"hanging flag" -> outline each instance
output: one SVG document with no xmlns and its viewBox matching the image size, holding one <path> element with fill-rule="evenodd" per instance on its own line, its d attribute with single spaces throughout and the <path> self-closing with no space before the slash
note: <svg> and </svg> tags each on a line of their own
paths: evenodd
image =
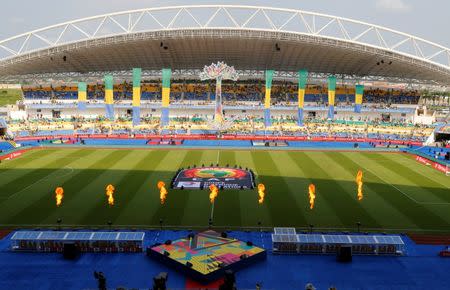
<svg viewBox="0 0 450 290">
<path fill-rule="evenodd" d="M 304 103 L 306 88 L 307 81 L 308 75 L 308 71 L 306 70 L 300 70 L 299 73 L 298 82 L 299 80 L 298 95 L 298 126 L 302 126 L 305 124 L 303 123 L 304 117 Z"/>
<path fill-rule="evenodd" d="M 87 94 L 87 87 L 86 83 L 82 82 L 79 82 L 78 85 L 78 110 L 82 111 L 86 110 Z"/>
<path fill-rule="evenodd" d="M 364 86 L 362 85 L 356 85 L 355 90 L 355 105 L 354 112 L 359 113 L 361 113 L 363 98 L 364 90 Z"/>
<path fill-rule="evenodd" d="M 133 126 L 136 126 L 140 124 L 140 113 L 141 91 L 141 81 L 142 69 L 140 68 L 133 68 L 133 86 L 132 105 L 133 111 L 132 122 Z"/>
<path fill-rule="evenodd" d="M 266 80 L 265 87 L 265 92 L 264 113 L 264 121 L 265 127 L 267 127 L 271 126 L 271 116 L 270 112 L 271 102 L 271 93 L 272 83 L 274 71 L 272 70 L 266 70 L 265 75 Z"/>
<path fill-rule="evenodd" d="M 335 104 L 336 86 L 336 77 L 334 76 L 329 76 L 328 79 L 328 105 L 329 103 L 328 118 L 330 119 L 334 119 L 334 108 Z"/>
<path fill-rule="evenodd" d="M 105 102 L 106 114 L 106 118 L 111 119 L 109 120 L 114 120 L 114 116 L 113 97 L 113 76 L 111 75 L 106 75 L 104 79 L 105 85 Z"/>
</svg>

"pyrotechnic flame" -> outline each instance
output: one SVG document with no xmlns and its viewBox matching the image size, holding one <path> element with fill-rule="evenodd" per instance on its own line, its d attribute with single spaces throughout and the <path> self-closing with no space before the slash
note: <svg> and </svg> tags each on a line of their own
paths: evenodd
<svg viewBox="0 0 450 290">
<path fill-rule="evenodd" d="M 57 187 L 55 190 L 56 205 L 59 207 L 62 203 L 62 200 L 64 195 L 64 191 L 62 187 Z"/>
<path fill-rule="evenodd" d="M 214 203 L 215 199 L 218 195 L 218 189 L 216 185 L 212 184 L 209 186 L 210 192 L 210 196 L 209 194 L 210 202 L 213 203 Z"/>
<path fill-rule="evenodd" d="M 160 191 L 160 198 L 161 204 L 164 204 L 167 197 L 168 192 L 165 187 L 165 183 L 163 181 L 159 181 L 157 184 L 157 186 Z"/>
<path fill-rule="evenodd" d="M 114 205 L 114 199 L 113 192 L 111 192 L 108 196 L 108 204 L 112 206 Z"/>
<path fill-rule="evenodd" d="M 356 182 L 358 187 L 357 192 L 357 197 L 360 202 L 363 198 L 363 190 L 362 192 L 363 183 L 362 178 L 363 180 L 363 172 L 360 170 L 358 170 L 356 178 Z"/>
<path fill-rule="evenodd" d="M 313 209 L 314 207 L 316 195 L 315 192 L 315 186 L 314 184 L 310 184 L 308 188 L 309 193 L 310 209 Z"/>
<path fill-rule="evenodd" d="M 111 184 L 110 184 L 106 186 L 106 195 L 108 198 L 107 200 L 109 205 L 112 206 L 114 205 L 114 195 L 115 187 Z"/>
<path fill-rule="evenodd" d="M 260 183 L 257 188 L 258 188 L 258 192 L 259 198 L 258 203 L 261 204 L 264 202 L 265 194 L 265 188 L 264 184 Z"/>
</svg>

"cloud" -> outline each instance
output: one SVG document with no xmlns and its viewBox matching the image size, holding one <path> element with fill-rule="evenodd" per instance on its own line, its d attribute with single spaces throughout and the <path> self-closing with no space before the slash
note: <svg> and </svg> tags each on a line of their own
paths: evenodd
<svg viewBox="0 0 450 290">
<path fill-rule="evenodd" d="M 405 3 L 404 0 L 376 0 L 376 9 L 381 10 L 389 12 L 394 12 L 405 13 L 411 11 L 411 6 Z"/>
</svg>

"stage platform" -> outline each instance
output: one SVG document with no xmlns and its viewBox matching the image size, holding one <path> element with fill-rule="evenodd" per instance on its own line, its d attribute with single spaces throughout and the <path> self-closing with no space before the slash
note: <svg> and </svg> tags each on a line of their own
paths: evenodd
<svg viewBox="0 0 450 290">
<path fill-rule="evenodd" d="M 223 237 L 218 233 L 214 231 L 206 231 L 201 233 L 184 238 L 151 247 L 147 252 L 149 256 L 181 271 L 193 279 L 203 282 L 213 281 L 223 276 L 225 271 L 229 269 L 236 271 L 266 258 L 266 251 L 262 248 L 256 247 L 250 242 L 245 242 L 232 238 Z"/>
</svg>

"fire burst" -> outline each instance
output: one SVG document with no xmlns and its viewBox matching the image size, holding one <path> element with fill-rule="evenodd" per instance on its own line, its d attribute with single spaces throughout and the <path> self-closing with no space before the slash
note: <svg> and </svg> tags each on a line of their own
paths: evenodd
<svg viewBox="0 0 450 290">
<path fill-rule="evenodd" d="M 64 196 L 64 191 L 62 187 L 57 187 L 55 190 L 56 205 L 59 207 L 62 203 L 62 200 Z"/>
<path fill-rule="evenodd" d="M 313 209 L 314 207 L 316 195 L 315 192 L 315 186 L 314 184 L 310 184 L 308 189 L 309 193 L 309 199 L 310 205 L 310 209 Z"/>
<path fill-rule="evenodd" d="M 215 200 L 218 195 L 218 189 L 216 185 L 212 184 L 209 186 L 210 192 L 210 196 L 209 194 L 210 202 L 213 204 Z"/>
<path fill-rule="evenodd" d="M 108 199 L 108 204 L 111 206 L 115 205 L 114 204 L 114 194 L 115 188 L 112 184 L 108 184 L 110 185 L 107 185 L 106 190 L 106 196 L 108 197 L 107 201 Z"/>
<path fill-rule="evenodd" d="M 258 187 L 258 192 L 259 198 L 258 203 L 261 204 L 264 202 L 265 194 L 265 185 L 261 183 L 259 183 L 257 189 Z"/>
<path fill-rule="evenodd" d="M 358 187 L 357 192 L 357 197 L 360 202 L 363 198 L 363 190 L 362 192 L 363 183 L 362 178 L 363 180 L 363 172 L 360 170 L 358 170 L 356 178 L 356 182 Z"/>
<path fill-rule="evenodd" d="M 163 181 L 159 181 L 157 184 L 157 186 L 160 191 L 160 198 L 161 204 L 164 204 L 167 197 L 168 192 L 165 187 L 165 183 Z"/>
</svg>

